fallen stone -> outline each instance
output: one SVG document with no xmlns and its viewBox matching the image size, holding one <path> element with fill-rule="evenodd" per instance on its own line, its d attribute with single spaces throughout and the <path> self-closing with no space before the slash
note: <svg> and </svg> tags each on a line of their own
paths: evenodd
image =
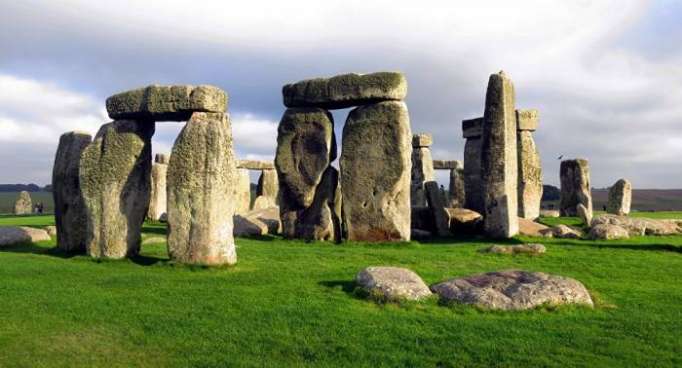
<svg viewBox="0 0 682 368">
<path fill-rule="evenodd" d="M 83 152 L 93 139 L 88 133 L 69 132 L 61 135 L 54 162 L 52 176 L 52 192 L 53 196 L 57 239 L 57 247 L 67 252 L 86 252 L 87 227 L 83 225 L 87 223 L 87 215 L 79 177 L 79 169 Z"/>
<path fill-rule="evenodd" d="M 557 210 L 542 210 L 541 209 L 540 214 L 541 217 L 556 218 L 560 217 L 560 212 Z"/>
<path fill-rule="evenodd" d="M 519 234 L 527 236 L 543 237 L 543 231 L 547 230 L 549 226 L 535 222 L 531 220 L 519 217 L 518 221 L 519 225 Z"/>
<path fill-rule="evenodd" d="M 20 215 L 31 214 L 33 211 L 32 201 L 30 195 L 27 191 L 21 191 L 14 205 L 14 215 Z"/>
<path fill-rule="evenodd" d="M 521 244 L 517 245 L 492 245 L 484 249 L 483 252 L 489 253 L 500 254 L 528 254 L 535 255 L 544 254 L 546 250 L 545 246 L 541 244 Z"/>
<path fill-rule="evenodd" d="M 540 232 L 542 236 L 550 238 L 556 238 L 577 239 L 582 238 L 583 235 L 581 231 L 570 227 L 566 225 L 561 224 L 553 227 L 542 230 Z"/>
<path fill-rule="evenodd" d="M 645 218 L 634 218 L 626 216 L 620 216 L 609 214 L 605 214 L 594 217 L 592 221 L 592 226 L 603 224 L 617 225 L 626 229 L 630 236 L 637 236 L 650 235 L 654 236 L 661 235 L 674 235 L 682 233 L 682 229 L 679 224 L 674 220 L 661 220 Z"/>
<path fill-rule="evenodd" d="M 168 196 L 168 250 L 171 260 L 189 264 L 211 265 L 236 264 L 237 256 L 233 236 L 234 190 L 237 178 L 230 123 L 226 114 L 218 113 L 194 113 L 178 136 L 172 150 L 172 159 L 169 165 L 167 174 Z"/>
<path fill-rule="evenodd" d="M 454 234 L 463 233 L 477 233 L 482 227 L 483 218 L 480 213 L 464 208 L 445 208 L 448 214 L 450 231 Z"/>
<path fill-rule="evenodd" d="M 260 236 L 269 234 L 269 229 L 266 223 L 255 217 L 250 217 L 247 215 L 234 215 L 234 236 Z"/>
<path fill-rule="evenodd" d="M 628 239 L 629 235 L 628 230 L 622 227 L 617 225 L 605 224 L 597 224 L 599 225 L 592 226 L 589 234 L 589 238 L 593 240 L 607 240 L 624 239 Z"/>
<path fill-rule="evenodd" d="M 130 119 L 152 121 L 185 121 L 189 119 L 193 112 L 209 112 L 224 113 L 227 108 L 227 94 L 217 87 L 205 85 L 200 86 L 180 85 L 167 86 L 152 85 L 145 87 L 120 93 L 109 97 L 106 101 L 106 106 L 110 119 Z"/>
<path fill-rule="evenodd" d="M 580 304 L 593 307 L 593 302 L 585 286 L 580 282 L 570 278 L 537 272 L 512 270 L 508 271 L 494 272 L 475 275 L 463 278 L 449 280 L 431 286 L 431 290 L 439 295 L 443 301 L 474 305 L 480 308 L 498 310 L 519 310 L 530 309 L 545 305 Z"/>
<path fill-rule="evenodd" d="M 50 237 L 54 237 L 57 236 L 57 227 L 55 226 L 47 226 L 43 228 L 48 234 Z"/>
<path fill-rule="evenodd" d="M 590 179 L 590 175 L 588 161 L 583 159 L 574 159 L 572 160 L 565 160 L 561 162 L 560 171 L 561 187 L 560 210 L 561 216 L 578 216 L 577 208 L 579 204 L 582 204 L 592 218 L 592 203 Z"/>
<path fill-rule="evenodd" d="M 256 170 L 274 170 L 275 166 L 274 162 L 270 161 L 246 160 L 238 160 L 237 164 L 237 168 L 243 169 Z"/>
<path fill-rule="evenodd" d="M 368 267 L 359 272 L 356 277 L 356 282 L 358 286 L 366 290 L 371 295 L 388 301 L 409 300 L 420 300 L 431 296 L 432 294 L 428 287 L 418 275 L 409 269 L 394 267 L 378 267 Z"/>
<path fill-rule="evenodd" d="M 135 255 L 139 252 L 141 239 L 141 228 L 147 213 L 150 197 L 150 175 L 152 163 L 151 154 L 151 138 L 155 129 L 154 124 L 129 120 L 118 120 L 102 126 L 92 142 L 86 147 L 81 156 L 79 179 L 87 215 L 86 250 L 91 257 L 116 259 Z"/>
<path fill-rule="evenodd" d="M 632 193 L 632 185 L 627 179 L 620 179 L 609 189 L 607 209 L 606 212 L 610 214 L 620 215 L 618 216 L 627 215 L 630 213 Z"/>
<path fill-rule="evenodd" d="M 50 235 L 45 230 L 27 227 L 4 226 L 0 226 L 0 246 L 8 246 L 12 245 L 32 243 L 51 240 Z"/>
<path fill-rule="evenodd" d="M 282 229 L 282 224 L 280 220 L 280 211 L 279 207 L 275 206 L 258 210 L 254 210 L 250 212 L 245 215 L 246 218 L 256 219 L 266 225 L 268 229 L 268 234 L 275 235 L 281 233 Z"/>
<path fill-rule="evenodd" d="M 407 81 L 402 73 L 392 72 L 380 72 L 368 74 L 344 74 L 329 78 L 320 78 L 305 80 L 285 85 L 282 90 L 285 107 L 318 107 L 328 109 L 339 109 L 391 100 L 403 100 L 407 93 Z"/>
<path fill-rule="evenodd" d="M 411 137 L 409 117 L 406 105 L 402 102 L 382 102 L 376 104 L 359 107 L 350 112 L 343 130 L 343 148 L 340 160 L 344 219 L 348 241 L 410 241 L 410 201 Z"/>
</svg>

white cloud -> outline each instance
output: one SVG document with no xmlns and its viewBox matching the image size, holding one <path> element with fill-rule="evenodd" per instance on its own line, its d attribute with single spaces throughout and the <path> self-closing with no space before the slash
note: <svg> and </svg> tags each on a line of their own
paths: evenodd
<svg viewBox="0 0 682 368">
<path fill-rule="evenodd" d="M 245 114 L 236 114 L 231 116 L 232 130 L 235 149 L 239 152 L 246 154 L 253 151 L 252 155 L 273 158 L 276 147 L 278 122 L 258 117 L 252 114 L 247 113 Z"/>
</svg>

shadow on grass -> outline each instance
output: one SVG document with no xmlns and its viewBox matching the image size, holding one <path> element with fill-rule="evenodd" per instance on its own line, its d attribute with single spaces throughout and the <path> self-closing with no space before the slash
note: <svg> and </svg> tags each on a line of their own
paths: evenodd
<svg viewBox="0 0 682 368">
<path fill-rule="evenodd" d="M 669 244 L 646 244 L 616 243 L 600 242 L 590 243 L 583 241 L 574 241 L 576 242 L 553 243 L 557 245 L 576 246 L 596 248 L 617 249 L 623 249 L 645 251 L 666 251 L 678 253 L 682 253 L 682 247 Z"/>
<path fill-rule="evenodd" d="M 151 266 L 161 262 L 166 264 L 169 259 L 165 258 L 161 258 L 157 257 L 138 254 L 129 258 L 131 262 L 141 266 Z"/>
<path fill-rule="evenodd" d="M 145 233 L 149 233 L 161 235 L 166 235 L 167 233 L 167 228 L 164 226 L 160 224 L 160 225 L 155 224 L 153 225 L 149 224 L 145 224 L 142 228 L 142 232 Z"/>
<path fill-rule="evenodd" d="M 45 255 L 59 258 L 68 259 L 74 257 L 85 254 L 78 252 L 67 252 L 61 249 L 54 247 L 50 248 L 44 247 L 31 243 L 22 243 L 6 246 L 0 248 L 0 252 L 9 253 L 27 253 L 41 255 Z"/>
<path fill-rule="evenodd" d="M 479 244 L 483 245 L 496 244 L 524 244 L 525 242 L 517 238 L 505 239 L 493 239 L 484 237 L 484 236 L 472 234 L 463 234 L 447 237 L 435 237 L 428 239 L 414 239 L 421 244 L 428 245 L 426 244 L 439 245 L 456 245 Z"/>
</svg>

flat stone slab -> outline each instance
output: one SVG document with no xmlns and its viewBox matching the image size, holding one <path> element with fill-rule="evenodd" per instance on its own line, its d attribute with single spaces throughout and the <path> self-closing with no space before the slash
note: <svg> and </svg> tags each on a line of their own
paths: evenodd
<svg viewBox="0 0 682 368">
<path fill-rule="evenodd" d="M 546 250 L 545 246 L 541 244 L 530 244 L 508 245 L 497 245 L 495 244 L 483 249 L 483 252 L 489 253 L 500 254 L 530 254 L 535 255 L 544 254 Z"/>
<path fill-rule="evenodd" d="M 462 169 L 463 167 L 463 162 L 459 160 L 433 160 L 433 166 L 434 170 L 445 170 Z"/>
<path fill-rule="evenodd" d="M 106 99 L 106 106 L 109 117 L 113 119 L 124 119 L 166 121 L 185 121 L 189 119 L 193 112 L 216 112 L 221 113 L 226 112 L 228 97 L 226 92 L 217 87 L 206 85 L 195 86 L 187 85 L 173 85 L 169 86 L 152 85 L 116 94 Z"/>
<path fill-rule="evenodd" d="M 550 238 L 578 239 L 582 238 L 583 235 L 581 231 L 568 226 L 563 224 L 560 224 L 553 227 L 548 228 L 540 231 L 542 236 Z"/>
<path fill-rule="evenodd" d="M 46 230 L 27 227 L 20 227 L 11 226 L 7 227 L 0 227 L 0 246 L 5 246 L 26 243 L 34 243 L 32 242 L 51 240 L 50 236 Z"/>
<path fill-rule="evenodd" d="M 581 304 L 593 307 L 593 302 L 585 286 L 578 281 L 570 278 L 538 272 L 532 272 L 517 270 L 485 273 L 446 281 L 431 286 L 431 290 L 436 293 L 445 301 L 473 305 L 486 309 L 505 310 L 518 310 L 531 309 L 543 305 Z"/>
<path fill-rule="evenodd" d="M 419 300 L 431 296 L 432 294 L 428 287 L 418 275 L 409 269 L 396 267 L 376 267 L 368 267 L 359 272 L 356 277 L 356 283 L 372 295 L 378 295 L 389 300 L 399 300 L 403 299 L 412 300 Z"/>
<path fill-rule="evenodd" d="M 328 109 L 339 109 L 391 100 L 403 100 L 407 93 L 407 82 L 403 74 L 398 72 L 379 72 L 368 74 L 357 74 L 353 73 L 340 75 L 329 78 L 318 78 L 305 80 L 285 85 L 282 90 L 285 107 L 318 107 Z"/>
<path fill-rule="evenodd" d="M 539 115 L 538 110 L 534 109 L 516 109 L 517 123 L 517 129 L 520 131 L 533 131 L 537 130 L 539 122 Z"/>
<path fill-rule="evenodd" d="M 274 161 L 247 160 L 237 160 L 237 168 L 252 170 L 274 170 L 275 168 Z"/>
</svg>

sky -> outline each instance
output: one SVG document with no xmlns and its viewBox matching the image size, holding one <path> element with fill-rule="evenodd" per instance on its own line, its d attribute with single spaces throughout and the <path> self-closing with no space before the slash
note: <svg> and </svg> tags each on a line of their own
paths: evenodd
<svg viewBox="0 0 682 368">
<path fill-rule="evenodd" d="M 517 108 L 537 108 L 540 113 L 540 125 L 534 136 L 540 151 L 546 184 L 559 184 L 559 157 L 589 159 L 593 187 L 607 187 L 620 178 L 632 180 L 634 188 L 682 188 L 682 21 L 682 2 L 670 0 L 650 1 L 625 0 L 409 1 L 172 1 L 0 1 L 0 183 L 49 183 L 59 135 L 72 129 L 95 133 L 100 125 L 109 122 L 103 103 L 108 95 L 150 84 L 212 84 L 227 90 L 236 152 L 240 158 L 273 159 L 278 121 L 284 111 L 280 89 L 284 84 L 304 79 L 351 72 L 402 71 L 408 79 L 408 105 L 413 133 L 428 132 L 434 135 L 432 154 L 435 159 L 462 159 L 464 143 L 461 132 L 461 120 L 482 116 L 488 75 L 504 70 L 514 82 Z M 182 123 L 158 123 L 152 146 L 155 152 L 169 152 Z M 347 110 L 334 111 L 335 128 L 339 142 Z M 444 172 L 437 179 L 447 186 Z"/>
</svg>

